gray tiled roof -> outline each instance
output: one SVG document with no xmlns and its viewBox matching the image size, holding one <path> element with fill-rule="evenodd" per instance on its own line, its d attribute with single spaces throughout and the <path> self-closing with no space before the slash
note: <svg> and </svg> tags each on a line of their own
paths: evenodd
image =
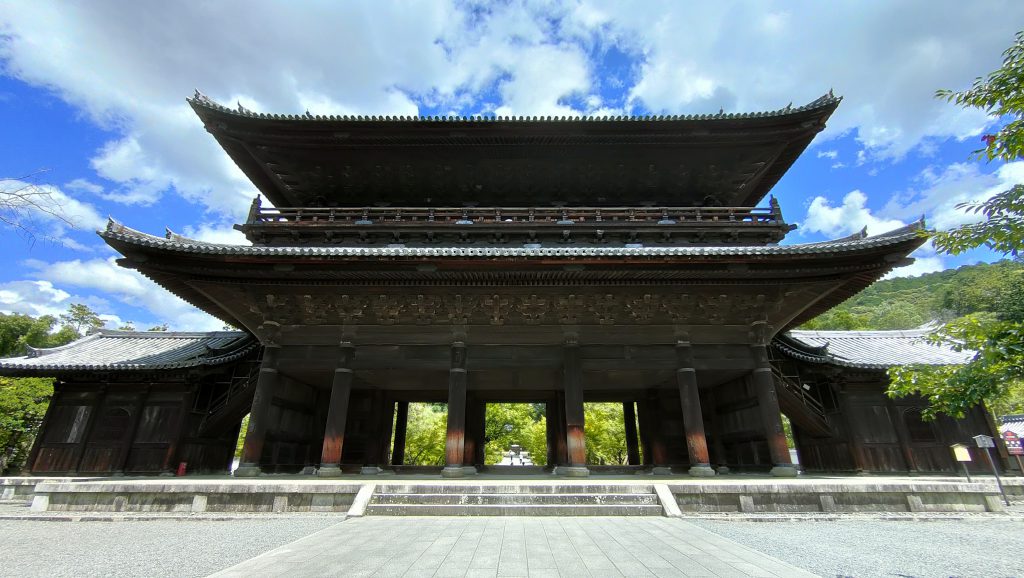
<svg viewBox="0 0 1024 578">
<path fill-rule="evenodd" d="M 972 351 L 956 351 L 948 347 L 929 343 L 926 339 L 931 330 L 926 329 L 895 331 L 819 331 L 793 330 L 787 333 L 788 337 L 816 351 L 798 351 L 777 339 L 774 345 L 788 355 L 811 362 L 826 363 L 849 367 L 882 369 L 894 366 L 909 364 L 940 365 L 962 364 L 971 360 L 976 353 Z"/>
<path fill-rule="evenodd" d="M 57 372 L 91 370 L 134 370 L 175 369 L 222 364 L 239 359 L 258 346 L 252 335 L 241 332 L 145 332 L 102 330 L 60 347 L 43 349 L 30 349 L 29 356 L 0 359 L 0 372 Z"/>
<path fill-rule="evenodd" d="M 865 236 L 856 235 L 832 241 L 790 245 L 685 246 L 617 247 L 461 247 L 455 246 L 433 247 L 361 247 L 339 246 L 254 246 L 220 244 L 195 241 L 170 232 L 166 238 L 146 234 L 123 225 L 111 219 L 101 236 L 105 239 L 162 249 L 189 253 L 231 255 L 367 257 L 437 257 L 470 258 L 513 257 L 511 258 L 674 256 L 738 256 L 819 254 L 882 247 L 899 244 L 918 237 L 925 224 L 920 221 L 881 235 Z"/>
<path fill-rule="evenodd" d="M 274 120 L 303 121 L 383 122 L 455 122 L 459 123 L 476 122 L 514 122 L 518 123 L 537 122 L 589 122 L 686 121 L 721 120 L 742 119 L 783 116 L 821 108 L 841 102 L 841 98 L 834 95 L 831 91 L 806 105 L 795 107 L 791 105 L 778 110 L 747 113 L 727 113 L 688 115 L 600 116 L 438 116 L 332 115 L 313 115 L 308 112 L 298 115 L 257 113 L 244 108 L 240 104 L 235 108 L 229 108 L 222 105 L 196 90 L 195 95 L 187 100 L 193 106 L 241 117 Z"/>
</svg>

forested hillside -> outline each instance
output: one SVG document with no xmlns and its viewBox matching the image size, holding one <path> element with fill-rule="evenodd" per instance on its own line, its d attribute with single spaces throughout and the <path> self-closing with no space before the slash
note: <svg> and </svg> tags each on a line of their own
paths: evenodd
<svg viewBox="0 0 1024 578">
<path fill-rule="evenodd" d="M 1009 304 L 1011 292 L 1024 281 L 1024 262 L 1005 260 L 992 264 L 977 264 L 909 278 L 897 278 L 878 282 L 845 303 L 803 325 L 801 329 L 839 330 L 900 329 L 914 328 L 933 321 L 947 321 L 966 314 L 980 312 L 996 312 L 1012 306 L 1024 307 L 1021 303 Z"/>
</svg>

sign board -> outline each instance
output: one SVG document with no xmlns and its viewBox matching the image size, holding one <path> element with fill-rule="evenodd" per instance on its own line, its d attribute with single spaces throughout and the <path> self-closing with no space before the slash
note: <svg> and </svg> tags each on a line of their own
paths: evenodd
<svg viewBox="0 0 1024 578">
<path fill-rule="evenodd" d="M 1009 455 L 1024 455 L 1024 447 L 1022 447 L 1019 437 L 1015 432 L 1009 431 L 1005 431 L 1002 436 Z"/>
<path fill-rule="evenodd" d="M 995 446 L 994 440 L 991 436 L 983 435 L 975 435 L 973 438 L 978 448 L 994 448 Z"/>
<path fill-rule="evenodd" d="M 953 444 L 950 446 L 957 462 L 968 462 L 972 461 L 969 450 L 968 446 L 961 444 Z"/>
</svg>

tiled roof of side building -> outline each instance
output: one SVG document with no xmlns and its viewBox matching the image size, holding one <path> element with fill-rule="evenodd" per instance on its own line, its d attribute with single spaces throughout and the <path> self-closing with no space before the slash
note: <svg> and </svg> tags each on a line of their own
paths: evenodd
<svg viewBox="0 0 1024 578">
<path fill-rule="evenodd" d="M 503 257 L 526 258 L 573 257 L 621 257 L 779 255 L 823 254 L 838 251 L 853 251 L 900 244 L 919 237 L 925 226 L 922 220 L 884 234 L 872 236 L 854 235 L 837 240 L 813 243 L 787 245 L 660 246 L 628 247 L 463 247 L 456 246 L 416 247 L 288 246 L 230 245 L 197 241 L 169 232 L 167 238 L 150 235 L 130 228 L 111 219 L 106 229 L 99 234 L 108 241 L 120 241 L 143 246 L 186 253 L 232 255 L 372 257 L 423 257 L 482 258 Z"/>
<path fill-rule="evenodd" d="M 255 349 L 258 345 L 255 339 L 247 333 L 236 331 L 202 332 L 148 332 L 102 330 L 60 347 L 41 349 L 30 348 L 28 356 L 0 359 L 0 373 L 51 375 L 62 372 L 85 371 L 176 369 L 218 365 L 240 359 Z"/>
<path fill-rule="evenodd" d="M 909 364 L 942 365 L 962 364 L 971 360 L 976 353 L 972 351 L 957 351 L 947 346 L 932 344 L 927 339 L 930 329 L 895 331 L 820 331 L 792 330 L 776 339 L 774 345 L 786 355 L 813 363 L 827 363 L 842 366 L 869 369 L 880 369 Z"/>
</svg>

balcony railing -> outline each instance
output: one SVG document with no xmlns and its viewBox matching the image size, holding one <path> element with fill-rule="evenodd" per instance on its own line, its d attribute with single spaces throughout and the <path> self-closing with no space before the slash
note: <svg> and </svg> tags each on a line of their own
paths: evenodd
<svg viewBox="0 0 1024 578">
<path fill-rule="evenodd" d="M 316 208 L 305 207 L 263 208 L 254 202 L 248 218 L 248 225 L 273 224 L 318 224 L 340 226 L 349 226 L 421 224 L 442 225 L 514 225 L 546 226 L 592 225 L 613 226 L 617 224 L 635 226 L 639 224 L 662 225 L 692 224 L 713 225 L 717 223 L 735 226 L 744 224 L 777 225 L 785 223 L 777 205 L 767 208 L 733 207 L 482 207 L 460 208 L 438 207 L 375 207 L 353 208 L 346 207 Z"/>
</svg>

